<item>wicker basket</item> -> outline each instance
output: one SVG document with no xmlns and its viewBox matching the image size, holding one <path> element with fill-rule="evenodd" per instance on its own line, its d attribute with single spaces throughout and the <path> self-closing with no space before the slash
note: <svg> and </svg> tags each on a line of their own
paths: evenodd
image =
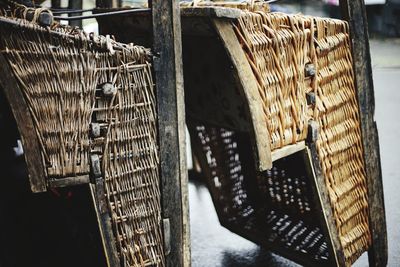
<svg viewBox="0 0 400 267">
<path fill-rule="evenodd" d="M 35 20 L 46 10 L 36 9 L 32 22 L 13 16 L 18 13 L 23 16 L 27 12 L 2 12 L 4 16 L 0 16 L 0 49 L 7 59 L 19 82 L 35 125 L 35 130 L 41 142 L 41 154 L 46 167 L 47 178 L 76 177 L 80 175 L 90 175 L 95 179 L 100 177 L 104 181 L 105 195 L 117 249 L 122 263 L 126 266 L 164 266 L 163 244 L 161 230 L 161 214 L 159 181 L 155 100 L 150 60 L 149 50 L 139 46 L 121 44 L 108 37 L 89 35 L 79 30 L 55 24 L 50 27 L 40 27 Z M 90 166 L 92 157 L 99 157 L 101 165 L 99 174 Z M 20 11 L 24 11 L 26 7 L 16 6 Z"/>
<path fill-rule="evenodd" d="M 258 83 L 259 96 L 262 100 L 265 119 L 269 134 L 272 151 L 307 140 L 309 133 L 309 121 L 316 122 L 319 133 L 316 141 L 317 151 L 328 191 L 331 205 L 347 266 L 351 264 L 372 245 L 368 219 L 367 189 L 357 101 L 354 83 L 348 24 L 344 21 L 306 16 L 243 10 L 240 18 L 232 24 Z M 281 253 L 288 249 L 292 258 L 306 257 L 308 263 L 321 264 L 332 256 L 327 254 L 327 238 L 321 231 L 321 226 L 309 219 L 318 217 L 310 191 L 310 177 L 304 176 L 304 162 L 294 155 L 274 163 L 273 169 L 265 173 L 257 173 L 252 169 L 256 164 L 247 158 L 251 155 L 251 143 L 237 132 L 211 126 L 205 121 L 193 121 L 190 130 L 199 158 L 203 158 L 203 169 L 222 223 L 230 229 L 257 242 L 276 249 Z"/>
</svg>

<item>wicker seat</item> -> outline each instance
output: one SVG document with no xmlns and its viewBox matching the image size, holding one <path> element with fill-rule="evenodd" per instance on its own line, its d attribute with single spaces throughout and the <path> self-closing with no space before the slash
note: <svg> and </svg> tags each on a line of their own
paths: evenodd
<svg viewBox="0 0 400 267">
<path fill-rule="evenodd" d="M 259 97 L 262 101 L 265 123 L 268 129 L 271 152 L 303 141 L 316 143 L 319 162 L 313 163 L 321 166 L 327 188 L 331 206 L 346 264 L 351 265 L 361 254 L 369 249 L 371 242 L 368 213 L 367 188 L 357 100 L 355 88 L 348 26 L 345 21 L 260 11 L 247 7 L 232 25 L 257 81 Z M 243 135 L 238 128 L 225 129 L 203 120 L 191 120 L 190 130 L 196 153 L 200 161 L 222 224 L 233 231 L 289 257 L 302 263 L 320 265 L 324 262 L 333 262 L 329 231 L 324 230 L 325 222 L 316 220 L 319 212 L 315 203 L 316 191 L 312 191 L 313 178 L 304 171 L 309 163 L 298 153 L 273 162 L 273 169 L 260 173 L 253 169 L 256 160 L 251 157 L 251 136 Z M 311 135 L 313 130 L 319 130 L 315 141 Z M 316 129 L 310 128 L 310 125 L 317 125 Z"/>
<path fill-rule="evenodd" d="M 331 204 L 347 266 L 351 265 L 370 245 L 371 239 L 368 220 L 367 190 L 357 101 L 353 78 L 352 60 L 347 22 L 299 15 L 244 11 L 241 17 L 232 24 L 257 80 L 259 96 L 262 100 L 272 151 L 306 140 L 310 132 L 309 122 L 315 121 L 318 126 L 317 150 L 328 190 Z M 242 235 L 267 246 L 277 246 L 277 250 L 292 250 L 291 255 L 301 254 L 310 262 L 318 265 L 332 257 L 328 252 L 329 237 L 321 231 L 322 225 L 308 219 L 318 217 L 310 188 L 312 180 L 304 171 L 305 162 L 296 154 L 274 162 L 272 170 L 262 173 L 249 171 L 254 161 L 248 159 L 250 143 L 243 140 L 239 133 L 209 125 L 205 121 L 193 123 L 191 134 L 198 147 L 197 154 L 203 165 L 222 223 L 229 228 L 238 229 L 242 225 L 253 224 L 239 231 Z"/>
<path fill-rule="evenodd" d="M 125 266 L 164 266 L 163 244 L 161 230 L 161 217 L 155 101 L 149 50 L 143 47 L 119 43 L 106 36 L 96 36 L 87 34 L 82 31 L 52 23 L 51 28 L 39 26 L 36 21 L 45 10 L 40 9 L 34 10 L 33 22 L 25 21 L 24 16 L 26 8 L 22 6 L 10 7 L 22 12 L 4 12 L 0 19 L 0 48 L 18 81 L 34 123 L 34 129 L 41 145 L 40 152 L 44 163 L 47 182 L 50 188 L 52 181 L 69 177 L 71 181 L 83 176 L 90 177 L 93 183 L 98 185 L 99 199 L 105 198 L 106 206 L 100 209 L 101 213 L 109 214 L 107 221 L 111 222 L 114 238 L 105 241 L 117 248 L 118 257 Z M 18 13 L 23 18 L 15 18 Z"/>
</svg>

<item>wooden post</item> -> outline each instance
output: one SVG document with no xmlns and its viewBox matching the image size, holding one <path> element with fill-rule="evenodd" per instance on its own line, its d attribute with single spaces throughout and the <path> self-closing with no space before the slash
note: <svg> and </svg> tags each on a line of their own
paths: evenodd
<svg viewBox="0 0 400 267">
<path fill-rule="evenodd" d="M 103 247 L 106 262 L 108 267 L 114 267 L 123 266 L 117 253 L 116 243 L 115 238 L 113 234 L 111 222 L 111 216 L 109 212 L 105 212 L 101 210 L 100 204 L 98 200 L 98 191 L 95 184 L 89 184 L 88 188 L 90 192 L 93 206 L 95 211 L 98 225 Z"/>
<path fill-rule="evenodd" d="M 45 169 L 44 164 L 40 150 L 40 145 L 33 122 L 32 117 L 22 92 L 12 70 L 11 69 L 7 61 L 1 53 L 0 55 L 0 86 L 4 91 L 6 98 L 10 105 L 12 112 L 17 124 L 21 139 L 24 151 L 24 155 L 29 175 L 29 178 L 32 192 L 46 192 Z"/>
<path fill-rule="evenodd" d="M 188 217 L 188 188 L 186 162 L 184 93 L 183 82 L 182 55 L 181 29 L 179 1 L 171 0 L 149 0 L 149 5 L 152 9 L 153 41 L 154 64 L 158 109 L 159 131 L 160 163 L 161 186 L 164 229 L 164 236 L 166 259 L 166 265 L 171 267 L 190 266 L 189 222 Z"/>
<path fill-rule="evenodd" d="M 82 9 L 83 5 L 82 0 L 69 0 L 68 8 L 71 9 L 75 9 L 77 10 Z M 82 28 L 82 20 L 73 20 L 69 22 L 69 25 L 73 27 L 77 27 Z M 75 13 L 71 15 L 74 16 L 82 15 L 82 13 Z"/>
<path fill-rule="evenodd" d="M 53 8 L 57 8 L 57 9 L 61 8 L 61 0 L 51 0 L 51 7 Z"/>
<path fill-rule="evenodd" d="M 380 158 L 378 133 L 376 123 L 374 117 L 375 111 L 374 92 L 370 53 L 366 12 L 365 5 L 363 0 L 340 0 L 342 15 L 349 23 L 352 44 L 352 48 L 354 63 L 355 80 L 357 91 L 359 106 L 361 123 L 361 127 L 363 139 L 364 157 L 366 169 L 368 193 L 370 228 L 372 236 L 372 245 L 368 252 L 370 266 L 386 266 L 388 256 L 386 223 Z"/>
<path fill-rule="evenodd" d="M 121 1 L 117 0 L 96 0 L 96 7 L 103 8 L 112 8 L 119 7 L 121 5 Z M 73 1 L 75 0 L 71 0 Z"/>
</svg>

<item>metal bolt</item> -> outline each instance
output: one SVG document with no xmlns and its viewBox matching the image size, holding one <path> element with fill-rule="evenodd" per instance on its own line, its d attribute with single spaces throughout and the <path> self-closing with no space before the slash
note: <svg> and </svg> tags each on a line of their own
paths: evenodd
<svg viewBox="0 0 400 267">
<path fill-rule="evenodd" d="M 318 123 L 316 121 L 312 120 L 311 119 L 308 123 L 308 134 L 307 138 L 308 142 L 313 143 L 317 141 L 318 135 Z"/>
<path fill-rule="evenodd" d="M 312 63 L 309 63 L 305 65 L 305 73 L 307 77 L 310 76 L 315 76 L 316 72 L 315 67 Z"/>
<path fill-rule="evenodd" d="M 91 133 L 94 138 L 99 137 L 101 135 L 101 131 L 100 124 L 96 123 L 91 123 Z"/>
<path fill-rule="evenodd" d="M 306 98 L 308 106 L 309 105 L 315 105 L 316 101 L 316 96 L 314 92 L 310 92 L 306 94 Z"/>
<path fill-rule="evenodd" d="M 91 173 L 93 177 L 93 178 L 97 178 L 101 177 L 101 167 L 99 155 L 95 154 L 93 154 L 90 156 L 91 164 Z"/>
<path fill-rule="evenodd" d="M 51 26 L 53 23 L 53 18 L 52 14 L 51 14 L 47 12 L 42 12 L 39 16 L 38 22 L 40 23 L 38 24 L 44 27 Z"/>
<path fill-rule="evenodd" d="M 111 83 L 104 83 L 101 87 L 102 90 L 104 95 L 107 96 L 112 96 L 116 94 L 117 92 L 117 88 Z"/>
<path fill-rule="evenodd" d="M 32 21 L 34 17 L 34 13 L 36 13 L 32 10 L 28 10 L 26 13 L 25 19 L 29 21 Z"/>
</svg>

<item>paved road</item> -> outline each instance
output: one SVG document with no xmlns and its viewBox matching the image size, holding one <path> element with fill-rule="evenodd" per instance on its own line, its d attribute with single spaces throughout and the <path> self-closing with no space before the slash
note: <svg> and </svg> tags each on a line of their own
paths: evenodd
<svg viewBox="0 0 400 267">
<path fill-rule="evenodd" d="M 400 86 L 400 39 L 377 39 L 371 41 L 371 48 L 374 77 L 376 105 L 376 117 L 379 133 L 384 184 L 389 245 L 389 266 L 400 266 L 400 158 Z M 192 234 L 192 261 L 194 267 L 215 267 L 278 266 L 296 266 L 295 264 L 275 255 L 269 253 L 250 242 L 230 232 L 219 225 L 208 191 L 203 185 L 191 181 L 189 190 Z M 365 253 L 354 265 L 359 267 L 368 266 L 367 257 Z"/>
</svg>

